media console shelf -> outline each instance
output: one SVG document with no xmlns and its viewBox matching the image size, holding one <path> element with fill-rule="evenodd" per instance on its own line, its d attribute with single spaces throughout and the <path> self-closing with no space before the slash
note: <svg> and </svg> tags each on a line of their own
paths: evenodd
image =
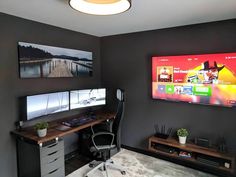
<svg viewBox="0 0 236 177">
<path fill-rule="evenodd" d="M 176 139 L 172 138 L 164 139 L 153 136 L 149 138 L 149 145 L 148 150 L 167 157 L 184 160 L 196 164 L 210 167 L 214 169 L 221 170 L 222 172 L 233 173 L 234 173 L 235 165 L 235 157 L 232 155 L 224 153 L 218 152 L 216 149 L 212 148 L 207 148 L 195 145 L 196 144 L 190 143 L 186 143 L 185 145 L 181 145 Z"/>
</svg>

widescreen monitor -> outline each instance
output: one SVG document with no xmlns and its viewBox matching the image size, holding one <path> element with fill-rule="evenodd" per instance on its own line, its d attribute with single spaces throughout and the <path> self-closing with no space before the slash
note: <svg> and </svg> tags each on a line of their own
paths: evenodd
<svg viewBox="0 0 236 177">
<path fill-rule="evenodd" d="M 152 99 L 161 99 L 175 101 L 181 101 L 200 104 L 225 106 L 229 107 L 236 106 L 236 53 L 222 53 L 218 54 L 189 55 L 175 56 L 156 56 L 152 57 Z"/>
<path fill-rule="evenodd" d="M 65 92 L 60 92 L 44 94 L 29 96 L 26 97 L 27 116 L 27 120 L 30 120 L 38 117 L 56 113 L 69 110 L 69 92 L 67 91 Z"/>
<path fill-rule="evenodd" d="M 88 107 L 101 105 L 105 105 L 106 103 L 106 90 L 105 88 L 102 88 L 98 89 L 94 89 L 76 90 L 70 91 L 70 109 L 74 109 Z"/>
</svg>

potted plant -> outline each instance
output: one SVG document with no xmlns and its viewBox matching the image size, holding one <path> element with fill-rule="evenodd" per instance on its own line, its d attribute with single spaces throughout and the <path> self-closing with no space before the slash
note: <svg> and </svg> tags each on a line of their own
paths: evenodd
<svg viewBox="0 0 236 177">
<path fill-rule="evenodd" d="M 40 122 L 35 124 L 35 128 L 37 131 L 37 133 L 39 137 L 45 137 L 47 133 L 48 123 L 46 122 Z"/>
<path fill-rule="evenodd" d="M 179 138 L 179 143 L 182 144 L 186 144 L 186 140 L 188 135 L 189 135 L 188 130 L 184 128 L 181 128 L 177 130 L 177 134 Z"/>
</svg>

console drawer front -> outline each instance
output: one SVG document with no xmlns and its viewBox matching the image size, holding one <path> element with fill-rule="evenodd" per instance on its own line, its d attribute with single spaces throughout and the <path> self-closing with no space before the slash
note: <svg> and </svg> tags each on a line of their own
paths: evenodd
<svg viewBox="0 0 236 177">
<path fill-rule="evenodd" d="M 63 171 L 65 171 L 63 167 L 56 169 L 50 172 L 44 176 L 42 177 L 65 177 L 65 172 Z"/>
<path fill-rule="evenodd" d="M 41 167 L 41 175 L 43 176 L 47 175 L 52 174 L 52 173 L 57 171 L 57 169 L 64 167 L 64 156 L 62 156 L 56 159 L 50 163 L 43 164 Z"/>
<path fill-rule="evenodd" d="M 53 154 L 60 150 L 64 150 L 64 141 L 59 141 L 57 142 L 41 148 L 40 149 L 41 158 L 52 155 Z"/>
<path fill-rule="evenodd" d="M 59 158 L 64 156 L 64 150 L 62 149 L 63 150 L 59 150 L 48 154 L 44 157 L 41 158 L 41 165 L 53 163 L 55 161 Z"/>
</svg>

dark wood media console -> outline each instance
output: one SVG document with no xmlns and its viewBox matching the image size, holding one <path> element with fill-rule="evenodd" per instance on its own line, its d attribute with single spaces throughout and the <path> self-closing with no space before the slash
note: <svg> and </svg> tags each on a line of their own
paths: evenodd
<svg viewBox="0 0 236 177">
<path fill-rule="evenodd" d="M 235 159 L 234 155 L 224 153 L 220 152 L 213 148 L 207 148 L 195 145 L 196 144 L 190 143 L 186 143 L 185 145 L 181 145 L 176 139 L 172 138 L 164 139 L 153 136 L 149 138 L 149 143 L 148 150 L 155 153 L 168 157 L 172 158 L 179 159 L 199 165 L 201 165 L 215 169 L 224 172 L 233 174 L 235 169 Z M 185 156 L 183 155 L 188 154 Z"/>
</svg>

